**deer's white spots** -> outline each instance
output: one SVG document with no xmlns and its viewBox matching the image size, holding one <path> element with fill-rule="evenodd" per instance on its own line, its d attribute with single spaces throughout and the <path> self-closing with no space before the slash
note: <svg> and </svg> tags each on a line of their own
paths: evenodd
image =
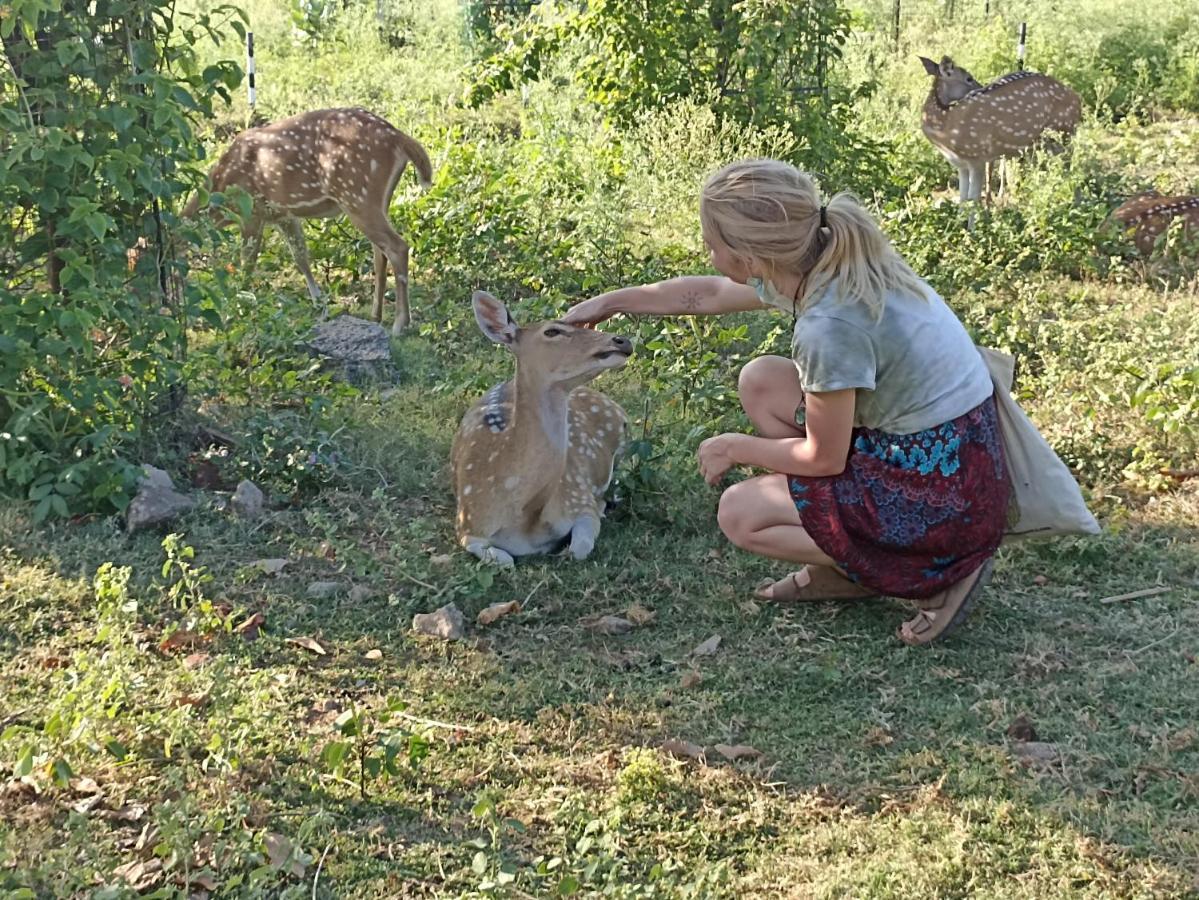
<svg viewBox="0 0 1199 900">
<path fill-rule="evenodd" d="M 509 490 L 514 489 L 521 481 L 520 477 L 513 475 L 506 478 L 504 482 L 504 487 Z"/>
<path fill-rule="evenodd" d="M 466 485 L 463 489 L 463 495 L 466 496 L 470 495 L 474 487 L 470 485 Z"/>
</svg>

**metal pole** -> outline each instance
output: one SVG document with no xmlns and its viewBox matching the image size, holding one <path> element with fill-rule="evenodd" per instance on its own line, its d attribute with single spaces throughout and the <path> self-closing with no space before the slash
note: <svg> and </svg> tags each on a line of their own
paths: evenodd
<svg viewBox="0 0 1199 900">
<path fill-rule="evenodd" d="M 1025 67 L 1025 58 L 1027 31 L 1027 22 L 1021 22 L 1019 32 L 1019 39 L 1017 49 L 1017 70 L 1023 71 Z"/>
<path fill-rule="evenodd" d="M 254 42 L 254 33 L 250 30 L 246 35 L 248 87 L 248 99 L 249 107 L 247 124 L 252 124 L 256 103 L 256 88 Z"/>
<path fill-rule="evenodd" d="M 900 22 L 901 0 L 893 0 L 893 43 L 897 51 L 899 44 Z"/>
</svg>

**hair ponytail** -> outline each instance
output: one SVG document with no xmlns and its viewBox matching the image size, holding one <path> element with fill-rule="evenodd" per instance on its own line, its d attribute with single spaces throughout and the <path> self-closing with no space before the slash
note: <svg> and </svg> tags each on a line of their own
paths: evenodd
<svg viewBox="0 0 1199 900">
<path fill-rule="evenodd" d="M 822 205 L 816 185 L 810 177 L 787 163 L 760 159 L 733 163 L 712 174 L 704 185 L 700 206 L 702 227 L 727 245 L 738 257 L 755 261 L 766 274 L 779 269 L 804 276 L 800 308 L 834 284 L 838 297 L 867 304 L 876 316 L 882 315 L 886 294 L 893 290 L 926 298 L 928 287 L 901 258 L 874 220 L 851 193 L 841 192 Z"/>
</svg>

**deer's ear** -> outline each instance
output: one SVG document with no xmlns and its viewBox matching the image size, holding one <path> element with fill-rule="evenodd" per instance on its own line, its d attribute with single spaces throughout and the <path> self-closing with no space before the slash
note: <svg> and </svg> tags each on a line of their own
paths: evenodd
<svg viewBox="0 0 1199 900">
<path fill-rule="evenodd" d="M 509 346 L 515 343 L 518 327 L 503 303 L 486 291 L 475 291 L 472 296 L 472 303 L 477 322 L 484 335 L 493 342 Z"/>
<path fill-rule="evenodd" d="M 922 56 L 918 56 L 925 69 L 927 74 L 934 76 L 938 74 L 939 70 L 937 63 L 930 59 Z"/>
</svg>

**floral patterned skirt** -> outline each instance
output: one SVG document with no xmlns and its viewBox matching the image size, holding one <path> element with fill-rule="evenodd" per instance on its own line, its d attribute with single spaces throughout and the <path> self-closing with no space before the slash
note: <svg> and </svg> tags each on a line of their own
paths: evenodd
<svg viewBox="0 0 1199 900">
<path fill-rule="evenodd" d="M 853 580 L 884 595 L 916 599 L 927 598 L 969 575 L 998 549 L 1006 524 L 1011 491 L 993 397 L 969 412 L 945 424 L 913 434 L 897 435 L 866 428 L 855 428 L 847 464 L 842 474 L 826 477 L 789 476 L 790 492 L 806 529 L 821 550 L 838 562 Z"/>
</svg>

